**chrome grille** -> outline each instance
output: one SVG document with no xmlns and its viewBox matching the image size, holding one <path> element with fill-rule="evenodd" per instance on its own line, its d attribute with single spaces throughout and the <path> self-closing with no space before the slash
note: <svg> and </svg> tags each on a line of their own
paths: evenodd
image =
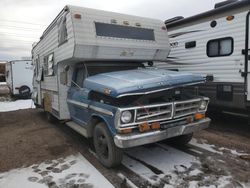
<svg viewBox="0 0 250 188">
<path fill-rule="evenodd" d="M 136 122 L 152 121 L 159 120 L 171 119 L 172 115 L 172 110 L 173 105 L 171 104 L 165 104 L 163 105 L 158 105 L 147 107 L 140 108 L 136 110 Z"/>
<path fill-rule="evenodd" d="M 178 102 L 174 103 L 174 117 L 172 118 L 176 118 L 184 116 L 195 113 L 199 110 L 200 102 L 202 100 L 198 99 L 197 100 L 193 100 Z"/>
</svg>

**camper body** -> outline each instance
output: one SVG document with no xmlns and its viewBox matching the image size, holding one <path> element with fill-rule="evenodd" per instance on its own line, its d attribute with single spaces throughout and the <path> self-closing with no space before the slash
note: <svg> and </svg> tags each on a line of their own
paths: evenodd
<svg viewBox="0 0 250 188">
<path fill-rule="evenodd" d="M 184 93 L 185 86 L 204 83 L 204 77 L 188 73 L 178 73 L 171 71 L 163 70 L 152 67 L 152 61 L 164 61 L 169 53 L 170 47 L 166 28 L 161 21 L 150 19 L 72 6 L 66 6 L 44 33 L 39 42 L 32 49 L 33 64 L 35 65 L 33 83 L 34 87 L 33 98 L 36 106 L 43 108 L 47 113 L 49 118 L 54 117 L 65 122 L 70 127 L 87 138 L 93 138 L 95 149 L 99 160 L 106 166 L 111 167 L 120 163 L 122 158 L 122 149 L 155 142 L 169 138 L 178 137 L 179 141 L 185 143 L 190 140 L 194 132 L 208 127 L 210 119 L 204 116 L 210 99 L 196 95 L 196 92 Z"/>
<path fill-rule="evenodd" d="M 32 82 L 33 74 L 33 70 L 32 61 L 30 60 L 16 60 L 14 61 L 10 61 L 5 64 L 6 68 L 5 67 L 5 72 L 6 82 L 10 90 L 11 95 L 16 97 L 23 98 L 29 98 L 31 95 L 33 87 Z"/>
<path fill-rule="evenodd" d="M 168 28 L 171 46 L 171 52 L 169 56 L 167 64 L 160 64 L 159 67 L 202 74 L 207 80 L 206 84 L 199 87 L 199 92 L 203 95 L 208 96 L 211 100 L 210 105 L 218 110 L 231 110 L 244 112 L 250 108 L 250 68 L 249 64 L 250 58 L 250 50 L 249 52 L 250 41 L 249 37 L 250 33 L 250 1 L 244 0 L 242 1 L 230 1 L 217 4 L 215 9 L 204 13 L 187 18 L 177 17 L 171 20 L 166 20 L 166 25 Z"/>
</svg>

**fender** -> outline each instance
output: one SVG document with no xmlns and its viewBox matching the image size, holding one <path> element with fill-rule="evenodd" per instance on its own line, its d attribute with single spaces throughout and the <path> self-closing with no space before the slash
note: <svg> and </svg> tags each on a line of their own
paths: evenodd
<svg viewBox="0 0 250 188">
<path fill-rule="evenodd" d="M 116 130 L 112 120 L 114 119 L 112 118 L 109 120 L 110 117 L 103 115 L 95 113 L 94 112 L 91 116 L 91 118 L 87 125 L 87 129 L 89 137 L 92 137 L 93 136 L 93 132 L 94 128 L 97 123 L 102 121 L 103 122 L 106 124 L 109 130 L 113 137 L 116 135 Z"/>
</svg>

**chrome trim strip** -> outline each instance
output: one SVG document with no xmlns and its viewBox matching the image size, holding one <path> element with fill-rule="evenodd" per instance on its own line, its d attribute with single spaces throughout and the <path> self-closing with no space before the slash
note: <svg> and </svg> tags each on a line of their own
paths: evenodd
<svg viewBox="0 0 250 188">
<path fill-rule="evenodd" d="M 86 103 L 81 102 L 73 100 L 67 99 L 67 102 L 78 106 L 84 108 L 88 108 L 101 113 L 106 114 L 104 115 L 114 116 L 113 112 L 110 111 L 102 108 L 91 105 L 89 105 Z"/>
<path fill-rule="evenodd" d="M 129 110 L 134 110 L 148 108 L 160 107 L 164 106 L 173 105 L 173 102 L 169 102 L 167 103 L 161 103 L 152 105 L 138 106 L 131 107 L 125 108 L 118 108 L 122 111 Z"/>
<path fill-rule="evenodd" d="M 110 111 L 102 108 L 91 105 L 90 104 L 89 108 L 95 111 L 105 114 L 105 115 L 114 116 L 113 112 Z"/>
<path fill-rule="evenodd" d="M 124 96 L 139 95 L 144 95 L 158 92 L 172 89 L 179 87 L 183 87 L 193 85 L 204 83 L 206 81 L 200 81 L 202 82 L 198 82 L 186 84 L 179 86 L 172 87 L 160 89 L 146 92 L 130 93 L 122 94 L 117 96 L 116 98 L 124 97 Z"/>
<path fill-rule="evenodd" d="M 67 99 L 67 102 L 73 104 L 84 108 L 88 108 L 88 104 L 81 102 L 73 100 Z"/>
</svg>

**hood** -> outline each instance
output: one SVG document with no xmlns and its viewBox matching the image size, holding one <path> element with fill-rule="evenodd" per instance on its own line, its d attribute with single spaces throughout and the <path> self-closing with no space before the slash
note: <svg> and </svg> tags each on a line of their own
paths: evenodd
<svg viewBox="0 0 250 188">
<path fill-rule="evenodd" d="M 151 93 L 176 87 L 190 84 L 194 84 L 206 81 L 201 75 L 194 74 L 181 72 L 171 71 L 163 69 L 149 68 L 145 69 L 139 69 L 123 71 L 119 71 L 99 74 L 89 77 L 85 79 L 84 86 L 90 90 L 93 90 L 116 98 L 128 95 L 143 94 Z"/>
</svg>

